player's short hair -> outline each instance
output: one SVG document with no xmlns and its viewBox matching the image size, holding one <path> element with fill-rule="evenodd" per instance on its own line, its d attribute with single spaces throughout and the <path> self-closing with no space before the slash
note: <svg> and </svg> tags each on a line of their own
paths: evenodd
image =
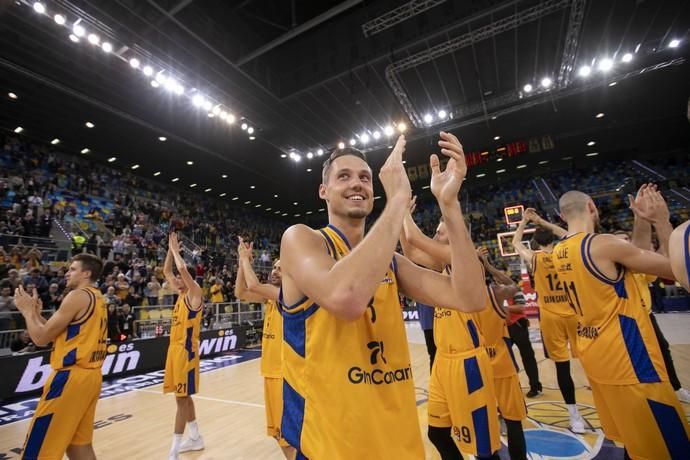
<svg viewBox="0 0 690 460">
<path fill-rule="evenodd" d="M 361 159 L 368 164 L 368 161 L 365 153 L 357 149 L 348 147 L 343 149 L 335 149 L 331 152 L 329 156 L 324 162 L 322 168 L 322 183 L 326 183 L 331 166 L 333 161 L 341 157 L 349 155 L 355 156 Z"/>
<path fill-rule="evenodd" d="M 535 243 L 541 247 L 545 247 L 554 242 L 554 235 L 552 231 L 546 228 L 539 226 L 537 226 L 532 238 Z"/>
<path fill-rule="evenodd" d="M 97 281 L 101 275 L 103 268 L 103 264 L 102 260 L 98 257 L 92 254 L 84 253 L 80 253 L 73 257 L 72 260 L 74 262 L 80 262 L 82 267 L 82 271 L 88 271 L 91 273 L 90 278 L 91 281 Z"/>
</svg>

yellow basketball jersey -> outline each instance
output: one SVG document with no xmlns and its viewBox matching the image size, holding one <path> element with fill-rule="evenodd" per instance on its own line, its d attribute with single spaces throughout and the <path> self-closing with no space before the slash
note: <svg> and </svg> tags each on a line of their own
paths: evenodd
<svg viewBox="0 0 690 460">
<path fill-rule="evenodd" d="M 619 267 L 619 274 L 616 279 L 607 278 L 596 266 L 590 256 L 590 245 L 596 234 L 578 233 L 559 242 L 554 249 L 554 264 L 569 302 L 579 316 L 577 345 L 581 362 L 589 379 L 601 384 L 629 384 L 658 382 L 667 380 L 666 370 L 655 334 L 648 315 L 643 308 L 641 295 L 632 273 L 624 267 Z"/>
<path fill-rule="evenodd" d="M 636 283 L 640 292 L 641 297 L 642 301 L 642 305 L 645 310 L 647 314 L 650 314 L 652 309 L 651 290 L 650 292 L 649 284 L 655 281 L 657 277 L 653 275 L 644 274 L 640 273 L 634 273 L 633 276 Z"/>
<path fill-rule="evenodd" d="M 283 338 L 282 319 L 276 300 L 267 300 L 265 304 L 265 313 L 263 325 L 262 345 L 261 366 L 261 375 L 265 377 L 274 378 L 280 378 L 282 375 L 281 371 L 282 359 L 282 342 Z"/>
<path fill-rule="evenodd" d="M 569 317 L 575 314 L 568 301 L 562 287 L 562 283 L 559 279 L 559 275 L 554 268 L 552 253 L 542 252 L 535 252 L 532 261 L 532 272 L 539 303 L 539 308 L 563 317 Z"/>
<path fill-rule="evenodd" d="M 382 458 L 415 459 L 424 458 L 408 344 L 398 294 L 395 257 L 381 281 L 363 316 L 355 321 L 340 320 L 306 297 L 295 304 L 288 306 L 281 300 L 284 326 L 283 367 L 283 415 L 281 427 L 283 436 L 298 452 L 297 458 L 331 459 L 354 458 Z M 333 225 L 320 230 L 330 254 L 336 261 L 347 256 L 351 248 L 345 236 Z"/>
<path fill-rule="evenodd" d="M 434 340 L 438 351 L 449 354 L 463 354 L 475 350 L 484 345 L 483 337 L 475 325 L 475 319 L 473 314 L 465 313 L 455 310 L 436 306 L 434 310 L 434 322 L 433 326 Z M 443 273 L 450 275 L 450 267 L 446 266 Z"/>
<path fill-rule="evenodd" d="M 511 376 L 516 374 L 519 369 L 512 352 L 512 343 L 507 329 L 506 320 L 507 313 L 503 309 L 501 305 L 499 305 L 492 287 L 487 285 L 488 297 L 487 304 L 484 309 L 479 312 L 473 314 L 482 336 L 485 342 L 485 347 L 492 363 L 494 378 L 502 378 Z"/>
<path fill-rule="evenodd" d="M 86 311 L 78 318 L 71 322 L 63 332 L 58 335 L 54 342 L 54 346 L 50 360 L 51 367 L 56 370 L 76 366 L 83 368 L 100 368 L 106 356 L 107 324 L 107 307 L 102 293 L 97 288 L 89 287 L 81 289 L 89 295 L 89 305 Z"/>
<path fill-rule="evenodd" d="M 173 311 L 170 335 L 170 346 L 178 346 L 183 347 L 187 352 L 187 361 L 191 361 L 199 358 L 198 351 L 199 347 L 200 327 L 203 309 L 193 310 L 187 298 L 186 294 L 182 294 L 178 298 Z"/>
</svg>

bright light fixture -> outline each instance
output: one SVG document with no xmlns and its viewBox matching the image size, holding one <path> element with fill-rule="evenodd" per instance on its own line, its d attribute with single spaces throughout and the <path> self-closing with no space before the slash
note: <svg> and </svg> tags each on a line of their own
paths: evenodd
<svg viewBox="0 0 690 460">
<path fill-rule="evenodd" d="M 193 183 L 188 186 L 191 188 L 193 188 L 197 186 L 197 183 Z"/>
<path fill-rule="evenodd" d="M 350 138 L 349 144 L 352 146 L 356 145 L 356 141 L 357 143 L 356 139 L 352 138 L 351 140 Z"/>
<path fill-rule="evenodd" d="M 630 53 L 625 53 L 621 59 L 622 62 L 627 63 L 632 61 L 633 57 L 634 56 Z"/>
<path fill-rule="evenodd" d="M 543 165 L 548 163 L 548 160 L 541 160 L 543 161 L 539 161 L 538 164 Z"/>
<path fill-rule="evenodd" d="M 20 126 L 19 126 L 14 129 L 15 134 L 16 133 L 20 133 L 23 132 L 24 129 Z"/>
<path fill-rule="evenodd" d="M 11 92 L 9 92 L 8 95 L 11 99 L 18 99 L 18 97 L 15 93 Z"/>
<path fill-rule="evenodd" d="M 596 152 L 590 152 L 592 153 L 587 153 L 586 156 L 591 157 L 596 156 L 600 153 Z"/>
<path fill-rule="evenodd" d="M 163 142 L 167 141 L 167 138 L 164 136 L 159 136 L 158 139 L 159 141 Z"/>
<path fill-rule="evenodd" d="M 447 116 L 447 112 L 444 110 L 439 110 L 438 113 L 438 117 L 441 119 L 445 119 Z"/>
<path fill-rule="evenodd" d="M 228 178 L 228 175 L 227 174 L 223 174 L 220 176 L 224 179 Z"/>
<path fill-rule="evenodd" d="M 76 37 L 82 37 L 84 36 L 86 32 L 84 27 L 78 22 L 76 22 L 73 26 L 72 30 L 73 32 Z"/>
<path fill-rule="evenodd" d="M 111 43 L 107 42 L 104 42 L 101 46 L 102 50 L 106 53 L 108 53 L 112 52 L 113 47 Z"/>
<path fill-rule="evenodd" d="M 369 135 L 365 132 L 360 135 L 360 140 L 363 144 L 367 144 L 368 143 L 370 139 Z"/>
<path fill-rule="evenodd" d="M 397 127 L 399 132 L 404 133 L 407 129 L 407 125 L 403 122 L 402 122 L 397 125 Z"/>
<path fill-rule="evenodd" d="M 54 138 L 51 142 L 52 145 L 56 145 L 60 143 L 60 139 L 58 138 Z"/>
<path fill-rule="evenodd" d="M 426 124 L 431 124 L 433 120 L 433 116 L 429 113 L 428 113 L 424 115 L 423 119 Z"/>
<path fill-rule="evenodd" d="M 668 46 L 670 47 L 668 48 L 677 48 L 680 44 L 680 40 L 678 39 L 674 39 L 670 41 Z"/>
<path fill-rule="evenodd" d="M 343 142 L 339 142 L 338 144 L 338 148 L 340 149 L 344 149 L 345 147 L 345 143 Z"/>
<path fill-rule="evenodd" d="M 110 163 L 114 162 L 115 160 L 116 162 L 116 157 L 110 157 L 107 161 Z"/>
<path fill-rule="evenodd" d="M 227 195 L 227 194 L 228 193 L 224 192 L 220 194 L 219 197 L 223 197 Z"/>
<path fill-rule="evenodd" d="M 209 100 L 205 100 L 202 105 L 202 108 L 207 111 L 209 111 L 211 110 L 213 105 Z"/>
<path fill-rule="evenodd" d="M 254 136 L 249 136 L 249 140 L 252 141 L 256 139 L 256 137 Z"/>
<path fill-rule="evenodd" d="M 129 61 L 129 63 L 131 67 L 136 69 L 139 68 L 140 64 L 140 63 L 139 59 L 135 58 L 131 58 Z"/>
<path fill-rule="evenodd" d="M 254 130 L 254 128 L 250 126 L 247 129 L 248 134 L 253 134 Z"/>
<path fill-rule="evenodd" d="M 154 79 L 153 81 L 152 79 L 150 83 L 152 87 L 157 88 L 161 85 Z"/>
<path fill-rule="evenodd" d="M 547 77 L 544 77 L 541 81 L 541 86 L 545 88 L 549 88 L 552 84 L 552 82 L 551 78 Z"/>
<path fill-rule="evenodd" d="M 171 182 L 176 182 L 180 180 L 178 179 L 180 178 L 176 177 L 172 179 Z"/>
<path fill-rule="evenodd" d="M 388 125 L 384 128 L 384 134 L 387 136 L 392 136 L 394 133 L 394 129 L 392 126 Z"/>
<path fill-rule="evenodd" d="M 589 141 L 587 144 L 587 146 L 593 146 L 597 143 L 594 141 Z"/>
<path fill-rule="evenodd" d="M 487 174 L 483 173 L 479 173 L 481 174 L 477 174 L 476 177 L 479 178 L 483 177 Z"/>
<path fill-rule="evenodd" d="M 381 137 L 381 133 L 378 131 L 374 131 L 373 134 L 372 133 L 374 139 L 377 140 Z"/>
<path fill-rule="evenodd" d="M 46 12 L 45 7 L 42 3 L 38 2 L 33 3 L 33 7 L 34 11 L 40 14 L 42 14 Z"/>
<path fill-rule="evenodd" d="M 257 187 L 255 185 L 251 185 L 250 188 L 250 189 L 254 189 Z"/>
<path fill-rule="evenodd" d="M 147 76 L 151 76 L 153 73 L 153 69 L 152 67 L 147 65 L 148 66 L 144 66 L 143 71 L 143 73 Z"/>
<path fill-rule="evenodd" d="M 523 164 L 519 165 L 515 168 L 518 169 L 523 169 L 527 167 L 527 165 L 526 164 Z"/>
<path fill-rule="evenodd" d="M 70 33 L 69 38 L 72 42 L 76 43 L 80 41 L 78 37 L 75 35 Z"/>
<path fill-rule="evenodd" d="M 132 165 L 131 168 L 133 170 L 135 170 L 139 168 L 141 166 L 138 164 L 134 164 L 136 165 Z"/>
<path fill-rule="evenodd" d="M 87 128 L 94 128 L 95 126 L 92 122 L 88 121 L 84 123 Z"/>
<path fill-rule="evenodd" d="M 90 149 L 89 148 L 85 148 L 81 150 L 81 154 L 86 154 L 90 152 Z"/>
<path fill-rule="evenodd" d="M 495 172 L 498 174 L 500 174 L 506 172 L 506 170 L 504 169 L 500 169 Z"/>
<path fill-rule="evenodd" d="M 524 92 L 528 93 L 532 91 L 533 89 L 532 85 L 530 84 L 525 84 L 523 88 Z"/>
<path fill-rule="evenodd" d="M 247 130 L 248 126 L 247 123 L 242 123 L 241 125 L 241 129 L 243 130 Z"/>
<path fill-rule="evenodd" d="M 287 155 L 283 153 L 284 154 L 279 155 L 282 157 L 280 158 L 286 158 L 287 156 Z"/>
<path fill-rule="evenodd" d="M 598 69 L 601 71 L 606 72 L 612 69 L 613 65 L 613 61 L 609 58 L 604 58 L 599 62 Z"/>
<path fill-rule="evenodd" d="M 584 77 L 586 77 L 590 75 L 592 70 L 590 66 L 584 65 L 585 66 L 581 66 L 578 72 L 579 76 Z"/>
<path fill-rule="evenodd" d="M 87 36 L 89 43 L 90 43 L 94 45 L 98 45 L 100 41 L 100 36 L 99 38 L 97 34 L 92 33 Z"/>
<path fill-rule="evenodd" d="M 228 124 L 233 124 L 236 120 L 236 116 L 228 112 L 226 120 Z"/>
<path fill-rule="evenodd" d="M 207 188 L 203 191 L 207 193 L 211 191 L 213 189 L 211 188 Z"/>
<path fill-rule="evenodd" d="M 190 160 L 189 160 L 185 163 L 190 166 L 194 164 L 194 162 Z"/>
<path fill-rule="evenodd" d="M 494 140 L 496 141 L 500 140 L 500 136 L 494 136 Z"/>
<path fill-rule="evenodd" d="M 65 17 L 64 16 L 60 14 L 56 14 L 54 17 L 54 21 L 59 25 L 64 25 L 66 21 Z"/>
<path fill-rule="evenodd" d="M 307 158 L 310 159 L 314 158 L 313 157 L 313 153 L 312 152 L 308 152 L 307 154 Z"/>
<path fill-rule="evenodd" d="M 160 175 L 161 173 L 162 172 L 158 171 L 154 173 L 153 176 L 156 177 Z"/>
<path fill-rule="evenodd" d="M 324 152 L 323 149 L 319 148 L 317 151 L 317 155 L 320 156 L 322 156 Z"/>
<path fill-rule="evenodd" d="M 603 113 L 599 113 L 594 117 L 598 118 L 602 118 L 606 115 Z"/>
</svg>

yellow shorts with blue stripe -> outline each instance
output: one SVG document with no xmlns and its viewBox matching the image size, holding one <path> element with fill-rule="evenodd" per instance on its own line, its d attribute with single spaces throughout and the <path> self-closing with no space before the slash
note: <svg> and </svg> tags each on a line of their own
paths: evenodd
<svg viewBox="0 0 690 460">
<path fill-rule="evenodd" d="M 652 460 L 663 459 L 687 459 L 690 454 L 690 429 L 681 405 L 670 383 L 666 382 L 619 385 L 602 384 L 590 381 L 595 405 L 606 437 L 623 444 L 631 458 Z"/>
<path fill-rule="evenodd" d="M 169 346 L 166 358 L 163 389 L 164 393 L 168 393 L 173 392 L 176 397 L 182 397 L 194 395 L 199 391 L 199 385 L 200 363 L 198 353 L 195 353 L 195 357 L 189 360 L 189 352 L 183 347 L 173 344 Z"/>
<path fill-rule="evenodd" d="M 442 428 L 452 427 L 451 434 L 459 450 L 464 453 L 476 456 L 489 456 L 500 448 L 500 436 L 497 413 L 497 407 L 491 363 L 484 348 L 480 347 L 470 352 L 459 354 L 449 354 L 437 351 L 433 366 L 429 383 L 428 422 L 429 426 Z"/>
<path fill-rule="evenodd" d="M 264 377 L 264 394 L 266 418 L 267 430 L 267 435 L 276 439 L 281 447 L 288 447 L 289 445 L 282 435 L 281 428 L 283 405 L 282 391 L 283 383 L 283 378 L 274 378 Z"/>
<path fill-rule="evenodd" d="M 570 356 L 577 359 L 578 355 L 576 345 L 577 341 L 577 336 L 578 316 L 563 317 L 545 310 L 541 309 L 539 313 L 539 320 L 545 356 L 555 362 L 564 362 L 570 360 Z"/>
<path fill-rule="evenodd" d="M 27 434 L 23 450 L 22 459 L 61 460 L 69 445 L 86 445 L 92 443 L 95 412 L 101 389 L 102 375 L 100 368 L 86 369 L 74 366 L 66 369 L 53 370 L 46 383 Z"/>
</svg>

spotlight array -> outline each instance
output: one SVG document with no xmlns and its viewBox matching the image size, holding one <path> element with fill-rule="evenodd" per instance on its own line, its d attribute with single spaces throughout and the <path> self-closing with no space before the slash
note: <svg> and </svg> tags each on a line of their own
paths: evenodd
<svg viewBox="0 0 690 460">
<path fill-rule="evenodd" d="M 84 39 L 91 45 L 99 48 L 106 54 L 111 54 L 129 65 L 132 69 L 142 72 L 145 77 L 155 77 L 148 79 L 151 87 L 164 89 L 171 94 L 189 99 L 194 106 L 208 113 L 208 118 L 215 118 L 229 125 L 231 125 L 237 120 L 224 105 L 213 97 L 205 95 L 195 88 L 186 88 L 181 78 L 173 77 L 174 73 L 153 62 L 150 56 L 144 56 L 135 52 L 136 46 L 116 45 L 109 39 L 115 40 L 111 33 L 103 33 L 103 27 L 99 27 L 95 24 L 91 24 L 79 17 L 71 18 L 67 11 L 51 12 L 54 24 L 67 29 L 69 39 L 74 43 L 79 43 Z M 41 1 L 36 1 L 32 3 L 33 10 L 39 15 L 48 15 L 48 9 Z M 242 130 L 247 131 L 249 137 L 255 138 L 255 128 L 244 122 Z M 114 52 L 117 47 L 118 51 Z"/>
</svg>

